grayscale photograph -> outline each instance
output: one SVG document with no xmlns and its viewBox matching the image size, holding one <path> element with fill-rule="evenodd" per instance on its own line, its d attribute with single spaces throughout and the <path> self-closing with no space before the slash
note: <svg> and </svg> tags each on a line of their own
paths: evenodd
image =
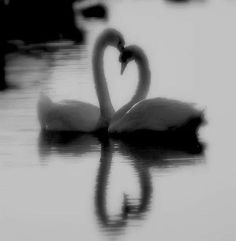
<svg viewBox="0 0 236 241">
<path fill-rule="evenodd" d="M 232 0 L 0 0 L 0 241 L 195 241 L 236 241 L 235 221 L 236 207 L 236 155 L 234 151 L 236 128 L 235 95 L 236 79 L 236 2 Z"/>
</svg>

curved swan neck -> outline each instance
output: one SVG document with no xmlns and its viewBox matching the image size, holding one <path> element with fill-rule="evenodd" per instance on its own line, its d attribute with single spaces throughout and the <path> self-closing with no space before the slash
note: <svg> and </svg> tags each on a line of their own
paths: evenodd
<svg viewBox="0 0 236 241">
<path fill-rule="evenodd" d="M 113 44 L 109 41 L 109 37 L 110 36 L 107 35 L 100 37 L 97 41 L 95 45 L 92 59 L 93 71 L 94 78 L 96 90 L 100 107 L 101 115 L 105 122 L 109 121 L 114 113 L 114 109 L 112 105 L 111 100 L 108 89 L 104 72 L 104 62 L 103 64 L 104 53 L 107 46 Z"/>
<path fill-rule="evenodd" d="M 120 109 L 116 112 L 112 120 L 113 123 L 119 119 L 134 105 L 138 102 L 142 100 L 147 96 L 150 86 L 151 73 L 149 67 L 149 63 L 147 58 L 143 51 L 139 49 L 135 49 L 134 54 L 134 59 L 138 67 L 139 72 L 138 73 L 139 77 L 138 86 L 134 95 L 130 101 Z"/>
<path fill-rule="evenodd" d="M 129 103 L 127 104 L 132 105 L 142 100 L 147 96 L 150 86 L 150 81 L 151 75 L 148 61 L 146 57 L 143 53 L 138 54 L 140 55 L 136 55 L 135 61 L 137 64 L 139 72 L 139 77 L 138 86 L 136 90 L 136 92 Z"/>
</svg>

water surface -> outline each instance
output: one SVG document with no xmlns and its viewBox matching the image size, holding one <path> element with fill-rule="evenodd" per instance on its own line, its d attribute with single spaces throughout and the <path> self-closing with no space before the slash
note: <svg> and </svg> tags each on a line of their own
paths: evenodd
<svg viewBox="0 0 236 241">
<path fill-rule="evenodd" d="M 236 75 L 234 63 L 236 54 L 235 10 L 236 6 L 232 1 L 195 1 L 181 6 L 162 1 L 126 1 L 110 1 L 108 5 L 110 13 L 108 23 L 96 23 L 91 21 L 85 25 L 88 29 L 88 42 L 82 46 L 76 46 L 66 43 L 57 50 L 49 52 L 17 53 L 7 56 L 7 79 L 17 87 L 0 95 L 0 239 L 5 241 L 26 240 L 159 240 L 167 241 L 172 240 L 235 240 L 236 236 L 234 216 L 236 209 L 236 170 L 234 146 L 236 118 L 234 104 L 236 100 L 234 92 Z M 101 30 L 107 27 L 115 27 L 123 33 L 128 44 L 139 44 L 148 55 L 152 72 L 152 82 L 149 97 L 166 96 L 196 103 L 205 108 L 208 124 L 200 130 L 199 141 L 206 144 L 206 149 L 201 149 L 200 143 L 194 143 L 193 148 L 183 146 L 167 146 L 157 142 L 119 140 L 91 135 L 66 135 L 41 133 L 37 118 L 36 107 L 38 96 L 42 89 L 55 101 L 69 98 L 97 104 L 91 69 L 91 53 L 95 39 Z M 119 75 L 118 53 L 110 47 L 105 54 L 105 70 L 113 102 L 116 108 L 127 102 L 134 92 L 137 81 L 136 65 L 131 63 L 123 77 Z"/>
</svg>

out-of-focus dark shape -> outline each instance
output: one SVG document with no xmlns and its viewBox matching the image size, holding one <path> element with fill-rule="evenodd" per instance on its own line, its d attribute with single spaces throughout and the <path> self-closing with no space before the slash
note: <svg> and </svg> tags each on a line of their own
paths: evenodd
<svg viewBox="0 0 236 241">
<path fill-rule="evenodd" d="M 0 91 L 3 90 L 4 90 L 8 87 L 7 86 L 5 78 L 5 59 L 6 41 L 5 33 L 6 29 L 5 23 L 6 17 L 6 6 L 3 1 L 0 1 Z"/>
<path fill-rule="evenodd" d="M 107 19 L 107 9 L 103 4 L 82 0 L 13 0 L 3 1 L 5 0 L 0 0 L 0 90 L 3 90 L 7 88 L 7 84 L 5 78 L 5 55 L 12 52 L 21 51 L 25 53 L 32 53 L 32 51 L 52 51 L 62 46 L 58 44 L 58 40 L 70 43 L 81 43 L 85 41 L 86 27 L 86 22 L 82 19 Z M 77 11 L 75 7 L 76 4 L 82 5 Z M 79 18 L 76 17 L 77 14 L 81 16 L 81 24 Z"/>
<path fill-rule="evenodd" d="M 4 49 L 3 44 L 1 39 L 0 42 L 1 40 L 0 47 L 0 91 L 6 89 L 7 87 L 7 85 L 5 79 L 5 64 Z"/>
<path fill-rule="evenodd" d="M 190 2 L 192 0 L 165 0 L 169 2 L 180 3 Z"/>
<path fill-rule="evenodd" d="M 0 91 L 8 88 L 5 77 L 5 55 L 11 52 L 20 51 L 24 51 L 26 44 L 39 44 L 51 41 L 55 41 L 64 39 L 67 40 L 71 40 L 77 43 L 84 41 L 84 35 L 83 30 L 77 28 L 76 25 L 74 15 L 74 8 L 73 4 L 75 0 L 48 0 L 50 1 L 42 0 L 18 0 L 2 1 L 0 0 Z"/>
<path fill-rule="evenodd" d="M 90 18 L 103 19 L 107 19 L 108 15 L 107 17 L 107 9 L 104 5 L 100 4 L 95 4 L 97 5 L 92 6 L 82 9 L 81 8 L 81 13 L 84 18 Z"/>
<path fill-rule="evenodd" d="M 23 40 L 27 43 L 43 42 L 48 41 L 60 39 L 71 39 L 78 42 L 83 40 L 83 36 L 82 32 L 77 29 L 75 23 L 74 19 L 74 15 L 73 4 L 74 0 L 52 0 L 48 1 L 44 0 L 33 0 L 35 1 L 27 0 L 11 0 L 7 8 L 7 23 L 6 25 L 7 29 L 6 34 L 7 39 L 19 39 Z"/>
<path fill-rule="evenodd" d="M 165 0 L 168 2 L 172 3 L 176 3 L 179 4 L 177 3 L 183 4 L 181 3 L 185 4 L 183 3 L 196 2 L 205 2 L 205 0 Z"/>
</svg>

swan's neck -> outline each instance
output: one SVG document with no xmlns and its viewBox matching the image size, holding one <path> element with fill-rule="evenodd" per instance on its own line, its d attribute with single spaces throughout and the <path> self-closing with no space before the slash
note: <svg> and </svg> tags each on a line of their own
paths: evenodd
<svg viewBox="0 0 236 241">
<path fill-rule="evenodd" d="M 106 38 L 101 38 L 103 39 L 98 40 L 95 46 L 94 52 L 93 55 L 93 62 L 92 60 L 94 78 L 96 91 L 98 98 L 99 104 L 100 106 L 101 118 L 103 122 L 108 124 L 111 118 L 114 113 L 114 109 L 112 105 L 110 97 L 106 80 L 104 72 L 104 65 L 103 61 L 104 55 L 105 50 L 109 43 Z"/>
<path fill-rule="evenodd" d="M 136 56 L 135 61 L 138 67 L 138 75 L 139 77 L 138 86 L 134 95 L 130 101 L 115 113 L 114 117 L 112 118 L 112 122 L 114 122 L 119 119 L 134 105 L 138 102 L 142 100 L 147 96 L 150 86 L 150 81 L 151 75 L 149 67 L 149 64 L 147 59 L 146 56 L 140 55 L 141 56 Z"/>
<path fill-rule="evenodd" d="M 136 58 L 136 62 L 138 67 L 139 73 L 139 77 L 138 86 L 136 91 L 133 97 L 129 103 L 127 104 L 131 107 L 136 103 L 146 98 L 147 95 L 150 87 L 150 76 L 151 76 L 149 68 L 149 64 L 147 58 L 144 56 L 140 56 Z"/>
</svg>

